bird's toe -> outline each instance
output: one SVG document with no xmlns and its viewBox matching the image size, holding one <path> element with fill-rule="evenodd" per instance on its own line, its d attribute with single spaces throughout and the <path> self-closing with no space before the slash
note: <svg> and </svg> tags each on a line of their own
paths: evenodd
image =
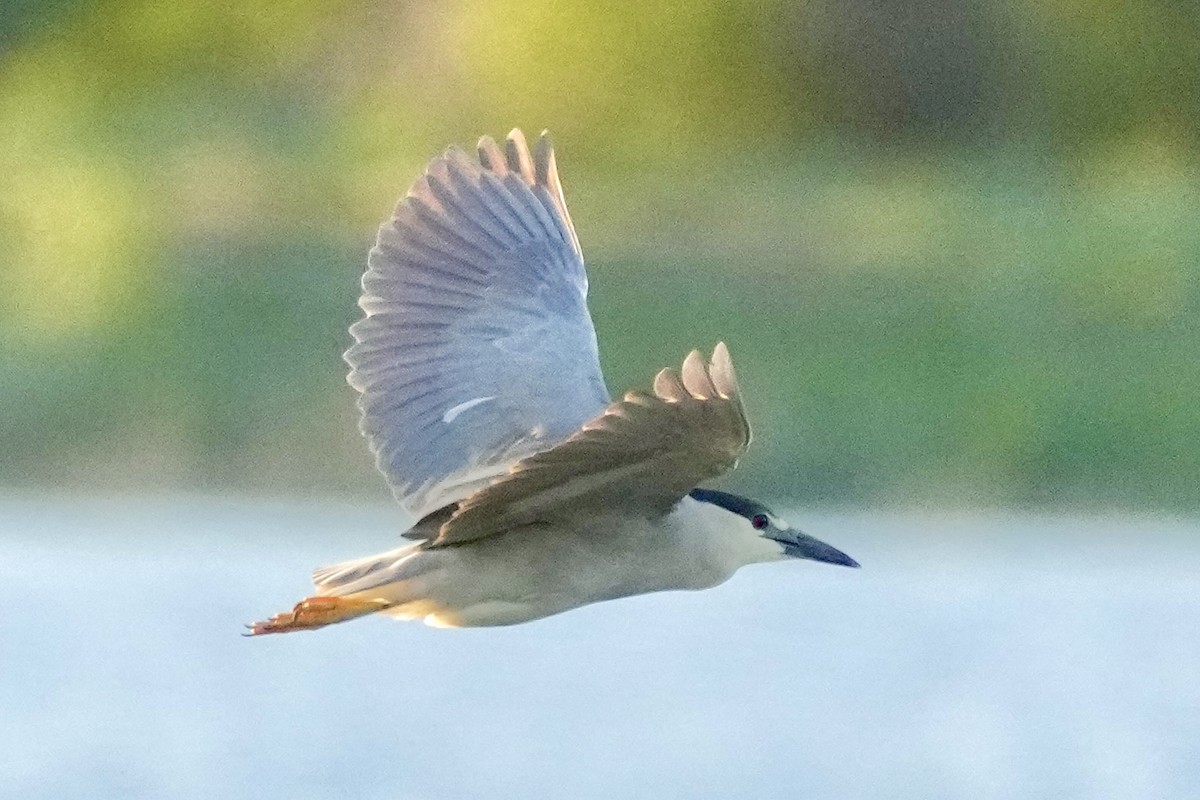
<svg viewBox="0 0 1200 800">
<path fill-rule="evenodd" d="M 274 633 L 283 633 L 301 630 L 312 630 L 375 612 L 387 607 L 388 603 L 379 599 L 366 600 L 354 598 L 317 596 L 303 600 L 290 611 L 277 614 L 265 621 L 260 621 L 246 626 L 250 632 L 244 635 L 253 636 Z"/>
</svg>

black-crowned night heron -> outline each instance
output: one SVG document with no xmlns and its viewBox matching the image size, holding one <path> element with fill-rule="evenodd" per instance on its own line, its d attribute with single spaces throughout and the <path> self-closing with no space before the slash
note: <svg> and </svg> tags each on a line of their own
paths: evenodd
<svg viewBox="0 0 1200 800">
<path fill-rule="evenodd" d="M 747 564 L 800 558 L 857 567 L 849 556 L 790 527 L 760 502 L 696 486 L 733 468 L 750 443 L 750 431 L 728 349 L 719 343 L 708 361 L 696 350 L 687 356 L 678 375 L 666 368 L 655 377 L 653 394 L 634 391 L 611 403 L 599 366 L 596 338 L 586 303 L 587 281 L 580 247 L 566 207 L 550 141 L 544 134 L 531 153 L 520 130 L 513 130 L 502 149 L 488 136 L 478 144 L 478 162 L 455 147 L 432 162 L 380 230 L 362 281 L 364 318 L 352 326 L 349 383 L 361 393 L 362 430 L 400 504 L 418 521 L 403 535 L 413 543 L 385 553 L 315 570 L 316 594 L 287 612 L 251 626 L 253 635 L 309 629 L 377 612 L 448 627 L 504 625 L 525 622 L 603 600 L 657 591 L 713 587 Z"/>
</svg>

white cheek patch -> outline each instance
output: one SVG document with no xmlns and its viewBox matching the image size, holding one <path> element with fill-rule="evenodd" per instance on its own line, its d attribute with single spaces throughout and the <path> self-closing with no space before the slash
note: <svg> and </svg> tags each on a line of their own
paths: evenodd
<svg viewBox="0 0 1200 800">
<path fill-rule="evenodd" d="M 443 416 L 442 420 L 444 424 L 450 424 L 460 415 L 464 412 L 476 406 L 489 401 L 494 400 L 497 396 L 488 396 L 473 399 L 453 406 L 446 410 Z"/>
</svg>

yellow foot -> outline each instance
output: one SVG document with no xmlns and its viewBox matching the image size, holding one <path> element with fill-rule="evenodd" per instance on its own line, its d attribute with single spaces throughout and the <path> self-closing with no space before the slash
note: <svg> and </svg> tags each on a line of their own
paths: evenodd
<svg viewBox="0 0 1200 800">
<path fill-rule="evenodd" d="M 379 599 L 369 600 L 341 597 L 323 597 L 319 596 L 305 599 L 296 605 L 291 612 L 286 612 L 274 615 L 271 619 L 246 626 L 250 631 L 245 635 L 252 636 L 273 633 L 282 633 L 301 630 L 311 630 L 352 619 L 382 610 L 389 605 L 387 601 Z"/>
</svg>

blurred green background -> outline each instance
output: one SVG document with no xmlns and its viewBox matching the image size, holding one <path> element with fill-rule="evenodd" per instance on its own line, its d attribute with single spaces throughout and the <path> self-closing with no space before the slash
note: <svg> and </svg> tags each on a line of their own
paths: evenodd
<svg viewBox="0 0 1200 800">
<path fill-rule="evenodd" d="M 1197 509 L 1200 505 L 1200 13 L 1193 2 L 870 0 L 631 2 L 257 2 L 180 3 L 7 0 L 0 12 L 0 486 L 78 491 L 177 490 L 386 497 L 356 430 L 356 414 L 341 360 L 373 231 L 428 159 L 452 141 L 470 146 L 479 134 L 550 128 L 592 278 L 592 307 L 611 390 L 641 385 L 692 347 L 729 342 L 748 395 L 757 444 L 729 484 L 798 503 Z"/>
</svg>

